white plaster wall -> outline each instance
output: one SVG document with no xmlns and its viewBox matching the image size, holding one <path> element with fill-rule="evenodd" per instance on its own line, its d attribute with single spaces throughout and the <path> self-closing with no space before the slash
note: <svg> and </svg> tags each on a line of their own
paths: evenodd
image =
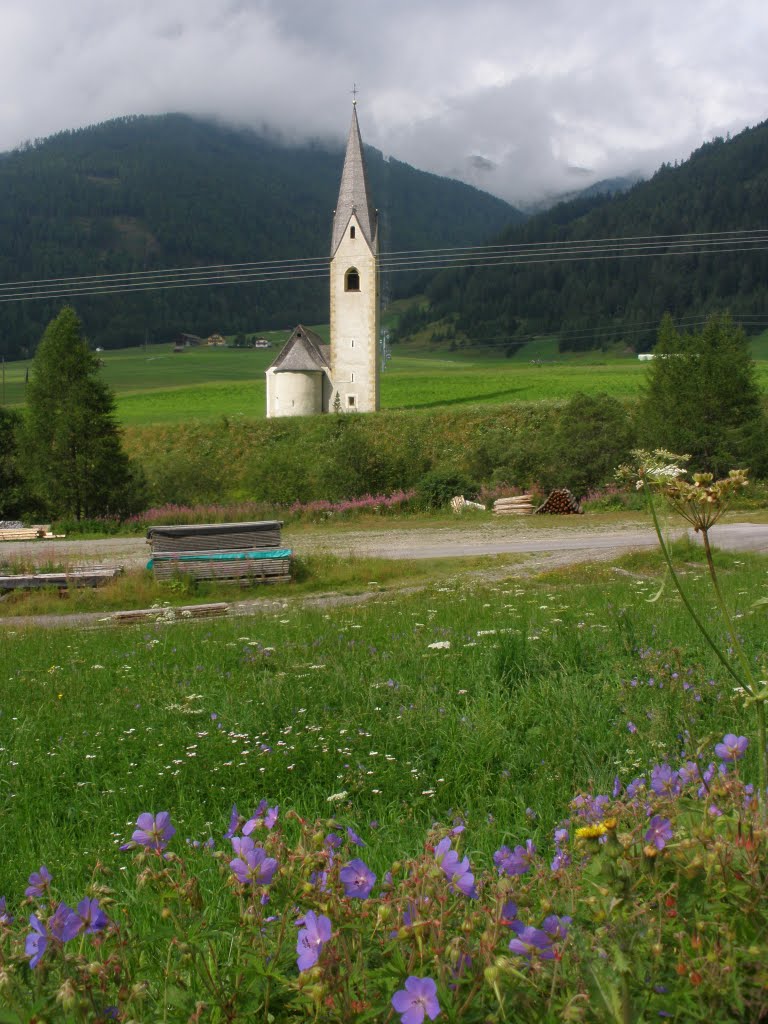
<svg viewBox="0 0 768 1024">
<path fill-rule="evenodd" d="M 331 399 L 331 409 L 338 391 L 343 411 L 373 412 L 379 409 L 378 324 L 378 281 L 376 259 L 365 238 L 356 217 L 353 215 L 331 264 L 330 277 L 331 376 L 333 384 Z M 345 291 L 345 275 L 352 266 L 357 269 L 360 279 L 360 290 L 356 292 Z M 350 226 L 355 226 L 355 238 L 350 237 Z M 350 395 L 355 399 L 354 407 L 349 404 Z"/>
<path fill-rule="evenodd" d="M 267 371 L 267 417 L 315 415 L 323 411 L 323 373 L 319 371 L 297 371 L 283 372 Z"/>
</svg>

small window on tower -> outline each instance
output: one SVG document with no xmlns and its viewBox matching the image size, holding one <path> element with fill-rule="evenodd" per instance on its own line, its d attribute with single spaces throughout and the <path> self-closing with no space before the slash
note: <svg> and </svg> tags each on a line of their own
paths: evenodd
<svg viewBox="0 0 768 1024">
<path fill-rule="evenodd" d="M 350 408 L 354 408 L 356 404 L 356 400 L 354 395 L 348 395 L 347 397 L 348 405 Z"/>
<path fill-rule="evenodd" d="M 354 372 L 351 372 L 350 377 L 350 382 L 353 383 L 354 383 L 355 376 L 354 378 Z"/>
<path fill-rule="evenodd" d="M 353 239 L 355 238 L 355 226 L 353 225 L 351 226 L 350 227 L 350 238 Z"/>
<path fill-rule="evenodd" d="M 345 291 L 360 291 L 360 280 L 358 271 L 354 268 L 350 268 L 346 273 L 345 278 Z"/>
<path fill-rule="evenodd" d="M 354 349 L 355 345 L 355 344 L 354 340 L 351 340 L 350 343 L 351 348 Z"/>
</svg>

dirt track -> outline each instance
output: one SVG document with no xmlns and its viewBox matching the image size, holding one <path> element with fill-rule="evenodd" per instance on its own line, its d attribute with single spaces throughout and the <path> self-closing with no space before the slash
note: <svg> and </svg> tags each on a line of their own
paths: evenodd
<svg viewBox="0 0 768 1024">
<path fill-rule="evenodd" d="M 325 551 L 343 556 L 405 559 L 466 557 L 511 553 L 522 554 L 580 552 L 585 560 L 608 553 L 617 554 L 630 550 L 652 547 L 657 543 L 653 529 L 639 522 L 629 522 L 621 526 L 592 525 L 587 519 L 573 519 L 562 525 L 529 526 L 526 522 L 479 522 L 469 530 L 465 526 L 379 529 L 375 530 L 335 530 L 305 535 L 284 531 L 284 538 L 298 556 Z M 27 560 L 39 565 L 82 562 L 116 564 L 134 568 L 145 564 L 149 556 L 149 549 L 144 537 L 78 541 L 71 540 L 4 543 L 0 548 L 0 561 Z M 729 550 L 750 550 L 768 552 L 768 524 L 732 523 L 714 527 L 711 533 L 713 544 Z M 677 529 L 670 536 L 679 537 L 685 531 Z"/>
<path fill-rule="evenodd" d="M 533 556 L 519 565 L 468 571 L 467 575 L 487 581 L 502 578 L 519 578 L 573 563 L 608 560 L 628 551 L 652 547 L 657 543 L 655 533 L 646 526 L 631 522 L 622 528 L 594 526 L 581 519 L 562 526 L 535 528 L 522 524 L 478 524 L 478 528 L 403 528 L 369 531 L 338 531 L 286 539 L 298 555 L 329 550 L 339 555 L 401 559 L 444 558 L 515 553 Z M 0 556 L 33 560 L 39 565 L 66 562 L 102 562 L 137 568 L 146 562 L 148 549 L 144 538 L 116 538 L 97 541 L 16 542 L 3 545 Z M 768 524 L 736 523 L 713 527 L 712 542 L 725 550 L 768 552 Z M 93 628 L 109 622 L 108 613 L 85 613 L 72 615 L 14 617 L 0 620 L 0 628 L 10 629 L 32 626 Z M 353 595 L 322 594 L 299 599 L 303 607 L 326 607 L 348 603 L 360 603 L 377 598 L 376 591 Z M 233 604 L 231 615 L 261 615 L 282 608 L 285 602 L 265 597 Z M 677 529 L 671 536 L 681 536 L 685 531 Z"/>
</svg>

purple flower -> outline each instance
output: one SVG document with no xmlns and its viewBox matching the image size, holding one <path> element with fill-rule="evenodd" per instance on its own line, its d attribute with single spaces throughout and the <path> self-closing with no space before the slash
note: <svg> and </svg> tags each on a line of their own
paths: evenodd
<svg viewBox="0 0 768 1024">
<path fill-rule="evenodd" d="M 474 883 L 474 876 L 471 871 L 470 863 L 467 857 L 460 859 L 458 853 L 451 848 L 451 837 L 446 837 L 435 847 L 435 859 L 453 886 L 470 898 L 478 898 Z"/>
<path fill-rule="evenodd" d="M 332 850 L 336 850 L 340 848 L 342 844 L 342 840 L 341 837 L 334 833 L 329 833 L 324 840 L 324 845 L 328 846 Z"/>
<path fill-rule="evenodd" d="M 85 898 L 78 904 L 77 911 L 78 916 L 85 927 L 85 933 L 92 934 L 103 930 L 109 925 L 109 920 L 104 911 L 100 908 L 98 899 L 93 899 Z"/>
<path fill-rule="evenodd" d="M 632 734 L 637 733 L 637 727 L 631 720 L 627 722 L 627 730 Z"/>
<path fill-rule="evenodd" d="M 45 865 L 42 865 L 38 872 L 32 872 L 28 880 L 29 884 L 25 891 L 25 896 L 39 898 L 49 889 L 52 877 Z"/>
<path fill-rule="evenodd" d="M 661 851 L 672 838 L 672 830 L 670 820 L 658 815 L 654 815 L 649 822 L 649 827 L 645 835 L 645 842 L 654 846 Z"/>
<path fill-rule="evenodd" d="M 518 845 L 511 851 L 507 846 L 503 846 L 493 854 L 493 860 L 498 869 L 500 874 L 517 875 L 526 874 L 536 853 L 536 847 L 529 838 L 525 847 Z"/>
<path fill-rule="evenodd" d="M 518 909 L 517 904 L 513 901 L 507 901 L 502 907 L 500 923 L 508 927 L 512 927 L 513 922 L 517 921 L 517 915 Z"/>
<path fill-rule="evenodd" d="M 7 913 L 6 901 L 6 897 L 4 896 L 0 898 L 0 925 L 8 926 L 13 923 L 14 918 Z"/>
<path fill-rule="evenodd" d="M 658 795 L 676 795 L 680 793 L 680 788 L 679 773 L 673 770 L 669 764 L 664 763 L 653 768 L 651 778 L 651 789 Z"/>
<path fill-rule="evenodd" d="M 63 902 L 58 905 L 48 924 L 50 935 L 60 943 L 64 943 L 75 937 L 83 929 L 83 920 L 68 905 Z"/>
<path fill-rule="evenodd" d="M 401 1014 L 401 1024 L 422 1024 L 426 1015 L 432 1021 L 441 1013 L 437 995 L 437 986 L 434 980 L 428 977 L 423 979 L 415 976 L 410 976 L 406 979 L 405 987 L 394 994 L 391 1000 L 391 1004 L 396 1013 Z"/>
<path fill-rule="evenodd" d="M 230 820 L 228 828 L 224 835 L 224 839 L 231 839 L 235 834 L 240 825 L 241 819 L 236 805 L 233 804 L 230 816 Z"/>
<path fill-rule="evenodd" d="M 689 784 L 697 780 L 699 776 L 699 769 L 696 762 L 688 760 L 681 765 L 678 774 L 680 782 L 685 785 Z"/>
<path fill-rule="evenodd" d="M 269 830 L 273 828 L 278 818 L 279 806 L 269 808 L 266 800 L 261 800 L 259 804 L 249 820 L 243 826 L 243 835 L 248 835 L 255 830 L 256 827 L 263 825 Z"/>
<path fill-rule="evenodd" d="M 544 921 L 542 925 L 542 930 L 546 932 L 554 940 L 564 940 L 567 935 L 568 927 L 573 919 L 569 916 L 565 916 L 549 915 Z"/>
<path fill-rule="evenodd" d="M 535 952 L 546 959 L 551 959 L 555 956 L 551 949 L 553 938 L 544 930 L 526 926 L 517 931 L 516 937 L 509 941 L 509 951 L 528 958 Z"/>
<path fill-rule="evenodd" d="M 364 899 L 369 896 L 376 880 L 376 876 L 360 858 L 354 858 L 340 870 L 339 877 L 345 889 L 345 897 Z"/>
<path fill-rule="evenodd" d="M 331 937 L 332 928 L 330 919 L 324 915 L 317 916 L 313 911 L 307 911 L 302 922 L 304 926 L 299 932 L 297 939 L 297 968 L 301 971 L 311 968 L 317 963 L 323 946 Z"/>
<path fill-rule="evenodd" d="M 640 789 L 644 788 L 646 784 L 646 780 L 644 776 L 639 776 L 634 779 L 627 785 L 626 790 L 627 795 L 630 799 L 634 799 Z"/>
<path fill-rule="evenodd" d="M 31 914 L 29 920 L 29 924 L 32 929 L 31 933 L 27 935 L 25 942 L 25 953 L 30 959 L 30 967 L 34 969 L 38 965 L 44 954 L 47 947 L 48 939 L 46 928 L 39 920 L 35 914 Z"/>
<path fill-rule="evenodd" d="M 347 827 L 346 831 L 348 839 L 356 846 L 364 846 L 366 845 L 364 841 L 357 834 L 351 827 Z"/>
<path fill-rule="evenodd" d="M 741 759 L 746 752 L 749 742 L 747 738 L 743 736 L 738 737 L 734 734 L 730 733 L 723 736 L 723 741 L 715 746 L 715 753 L 718 758 L 725 762 L 734 762 Z"/>
<path fill-rule="evenodd" d="M 277 861 L 273 858 L 267 857 L 263 848 L 247 848 L 242 840 L 239 847 L 241 856 L 231 861 L 229 866 L 233 873 L 241 884 L 266 885 L 270 884 L 277 868 Z"/>
<path fill-rule="evenodd" d="M 572 860 L 570 853 L 562 850 L 558 847 L 555 855 L 551 862 L 550 867 L 553 873 L 568 867 L 571 864 Z"/>
<path fill-rule="evenodd" d="M 176 832 L 175 828 L 171 825 L 169 812 L 163 811 L 154 816 L 148 812 L 141 813 L 137 820 L 137 829 L 133 832 L 131 842 L 135 845 L 142 846 L 159 852 L 165 849 L 171 839 Z"/>
<path fill-rule="evenodd" d="M 606 795 L 599 795 L 595 797 L 588 795 L 578 795 L 572 802 L 572 807 L 577 811 L 577 815 L 588 822 L 597 822 L 602 820 L 605 814 L 605 810 L 610 803 L 610 798 Z"/>
</svg>

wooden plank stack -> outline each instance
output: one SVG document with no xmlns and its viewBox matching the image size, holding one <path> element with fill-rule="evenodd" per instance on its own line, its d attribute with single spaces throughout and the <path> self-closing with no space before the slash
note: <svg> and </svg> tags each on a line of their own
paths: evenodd
<svg viewBox="0 0 768 1024">
<path fill-rule="evenodd" d="M 114 612 L 109 617 L 111 622 L 122 623 L 128 623 L 138 621 L 155 620 L 164 618 L 168 621 L 183 620 L 194 618 L 212 617 L 227 614 L 230 605 L 226 603 L 221 602 L 212 604 L 196 605 L 190 605 L 169 609 L 172 615 L 166 614 L 166 610 L 162 608 L 137 609 Z"/>
<path fill-rule="evenodd" d="M 79 569 L 74 569 L 67 572 L 0 575 L 0 591 L 19 589 L 31 589 L 47 587 L 55 587 L 62 590 L 74 587 L 88 586 L 95 587 L 103 585 L 123 571 L 121 567 L 86 567 Z"/>
<path fill-rule="evenodd" d="M 281 547 L 281 521 L 265 521 L 244 523 L 204 524 L 183 526 L 160 526 L 149 528 L 147 535 L 152 554 L 149 565 L 156 579 L 167 580 L 180 574 L 189 575 L 196 579 L 213 579 L 244 582 L 276 582 L 290 580 L 291 551 Z"/>
<path fill-rule="evenodd" d="M 551 492 L 545 501 L 536 511 L 536 515 L 547 514 L 565 515 L 574 514 L 583 514 L 578 501 L 568 489 L 556 489 Z"/>
<path fill-rule="evenodd" d="M 50 525 L 39 525 L 41 526 L 19 527 L 7 529 L 0 529 L 0 541 L 23 541 L 39 539 L 49 539 L 57 535 L 53 535 L 50 531 Z"/>
<path fill-rule="evenodd" d="M 499 498 L 494 502 L 493 509 L 494 515 L 519 515 L 517 516 L 531 515 L 534 511 L 532 496 L 528 494 Z"/>
</svg>

